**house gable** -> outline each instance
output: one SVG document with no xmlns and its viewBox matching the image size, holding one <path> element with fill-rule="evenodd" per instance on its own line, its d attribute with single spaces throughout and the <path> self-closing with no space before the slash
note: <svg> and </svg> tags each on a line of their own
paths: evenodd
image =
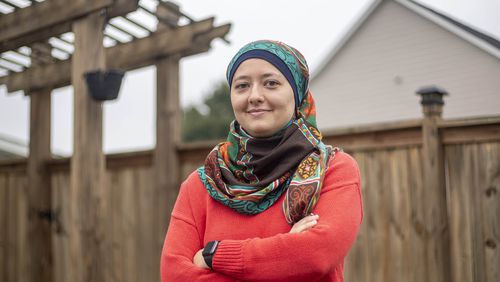
<svg viewBox="0 0 500 282">
<path fill-rule="evenodd" d="M 311 88 L 317 101 L 318 123 L 321 128 L 328 128 L 395 120 L 412 119 L 421 117 L 419 99 L 414 93 L 419 87 L 435 84 L 444 88 L 451 94 L 446 100 L 444 116 L 448 118 L 500 114 L 500 61 L 499 57 L 450 30 L 398 2 L 392 1 L 375 2 L 360 23 L 323 66 L 322 70 L 314 76 L 311 82 Z"/>
</svg>

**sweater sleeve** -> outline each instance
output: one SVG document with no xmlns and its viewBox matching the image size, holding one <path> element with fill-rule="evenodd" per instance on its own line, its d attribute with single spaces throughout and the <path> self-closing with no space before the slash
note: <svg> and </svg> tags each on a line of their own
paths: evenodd
<svg viewBox="0 0 500 282">
<path fill-rule="evenodd" d="M 163 282 L 172 281 L 219 281 L 224 282 L 235 281 L 235 279 L 220 273 L 198 267 L 192 262 L 194 256 L 203 246 L 202 242 L 193 219 L 188 194 L 188 188 L 185 181 L 181 188 L 173 210 L 161 257 L 161 278 Z"/>
<path fill-rule="evenodd" d="M 222 240 L 215 254 L 213 261 L 214 271 L 239 279 L 247 281 L 311 281 L 327 274 L 337 265 L 341 264 L 355 240 L 362 218 L 362 204 L 361 199 L 359 170 L 355 161 L 348 155 L 344 153 L 339 153 L 328 170 L 323 184 L 322 193 L 314 211 L 320 217 L 317 225 L 311 229 L 300 233 L 290 234 L 279 234 L 266 238 L 254 238 L 243 240 Z"/>
</svg>

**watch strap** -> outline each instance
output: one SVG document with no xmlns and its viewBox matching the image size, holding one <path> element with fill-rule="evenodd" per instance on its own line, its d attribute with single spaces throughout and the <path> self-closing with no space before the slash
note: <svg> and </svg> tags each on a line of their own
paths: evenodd
<svg viewBox="0 0 500 282">
<path fill-rule="evenodd" d="M 219 241 L 211 241 L 207 243 L 202 252 L 203 257 L 207 265 L 212 269 L 212 265 L 213 257 L 216 251 L 219 244 Z"/>
</svg>

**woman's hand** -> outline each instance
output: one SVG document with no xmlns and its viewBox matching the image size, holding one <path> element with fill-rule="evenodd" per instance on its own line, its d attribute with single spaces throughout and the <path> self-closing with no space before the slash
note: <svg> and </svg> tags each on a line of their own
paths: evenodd
<svg viewBox="0 0 500 282">
<path fill-rule="evenodd" d="M 307 230 L 310 229 L 316 225 L 318 220 L 319 220 L 319 215 L 316 215 L 312 214 L 303 218 L 299 221 L 295 223 L 289 233 L 299 233 Z"/>
<path fill-rule="evenodd" d="M 207 269 L 209 268 L 204 259 L 202 253 L 203 249 L 200 249 L 195 255 L 193 258 L 193 263 L 197 266 L 201 268 L 205 268 Z"/>
</svg>

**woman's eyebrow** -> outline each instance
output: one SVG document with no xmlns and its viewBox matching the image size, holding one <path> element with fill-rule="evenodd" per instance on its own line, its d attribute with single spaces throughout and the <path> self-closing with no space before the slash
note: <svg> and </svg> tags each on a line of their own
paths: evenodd
<svg viewBox="0 0 500 282">
<path fill-rule="evenodd" d="M 278 74 L 274 73 L 266 73 L 262 75 L 261 74 L 261 78 L 265 78 L 273 76 L 279 76 Z"/>
<path fill-rule="evenodd" d="M 237 77 L 232 80 L 235 81 L 244 79 L 248 79 L 251 77 L 247 75 L 241 75 Z"/>
<path fill-rule="evenodd" d="M 251 76 L 247 75 L 241 75 L 237 77 L 232 81 L 244 80 L 247 79 L 251 79 Z M 276 73 L 265 73 L 261 75 L 260 78 L 265 78 L 273 76 L 280 76 Z"/>
</svg>

